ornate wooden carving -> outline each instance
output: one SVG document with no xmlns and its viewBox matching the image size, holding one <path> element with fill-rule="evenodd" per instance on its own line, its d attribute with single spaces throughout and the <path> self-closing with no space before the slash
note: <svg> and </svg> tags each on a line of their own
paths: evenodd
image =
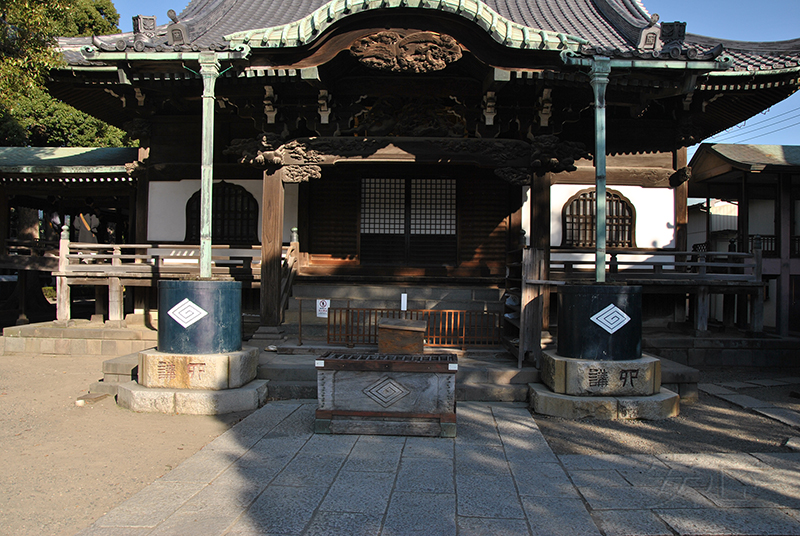
<svg viewBox="0 0 800 536">
<path fill-rule="evenodd" d="M 312 179 L 320 179 L 322 176 L 322 170 L 320 166 L 314 165 L 291 165 L 282 167 L 283 176 L 281 180 L 285 183 L 294 183 L 307 182 Z"/>
<path fill-rule="evenodd" d="M 572 171 L 576 169 L 574 162 L 583 158 L 592 159 L 582 143 L 561 140 L 555 135 L 542 135 L 534 138 L 531 144 L 531 161 L 530 165 L 533 172 L 540 177 L 549 172 L 556 173 L 564 171 Z"/>
<path fill-rule="evenodd" d="M 514 185 L 527 185 L 531 184 L 531 174 L 527 168 L 517 168 L 505 167 L 495 169 L 494 174 L 498 177 Z"/>
<path fill-rule="evenodd" d="M 363 64 L 369 67 L 381 70 L 396 72 L 413 72 L 418 73 L 442 70 L 450 63 L 454 62 L 461 58 L 462 54 L 461 48 L 454 38 L 447 35 L 430 32 L 416 32 L 403 36 L 395 31 L 383 31 L 359 39 L 352 44 L 350 48 L 351 53 Z"/>
<path fill-rule="evenodd" d="M 356 127 L 342 131 L 342 135 L 385 136 L 390 135 L 412 137 L 466 137 L 466 121 L 456 109 L 440 99 L 434 98 L 415 98 L 387 97 L 379 99 L 355 116 Z"/>
<path fill-rule="evenodd" d="M 276 151 L 281 144 L 280 136 L 272 133 L 263 133 L 254 139 L 236 139 L 232 140 L 230 145 L 223 151 L 224 154 L 237 155 L 239 163 L 246 164 L 261 168 L 271 165 L 280 165 L 282 162 L 282 156 Z"/>
</svg>

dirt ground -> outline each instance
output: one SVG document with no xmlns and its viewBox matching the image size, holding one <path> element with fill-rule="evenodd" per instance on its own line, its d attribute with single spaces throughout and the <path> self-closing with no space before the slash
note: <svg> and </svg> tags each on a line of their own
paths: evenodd
<svg viewBox="0 0 800 536">
<path fill-rule="evenodd" d="M 90 383 L 100 378 L 102 358 L 0 357 L 0 535 L 70 535 L 85 528 L 110 509 L 167 472 L 248 414 L 242 413 L 217 417 L 138 414 L 117 407 L 111 397 L 83 407 L 75 406 L 76 397 L 85 394 Z M 800 435 L 800 431 L 702 394 L 699 403 L 683 407 L 679 418 L 656 422 L 583 420 L 577 422 L 538 416 L 536 420 L 556 454 L 573 453 L 762 452 L 780 452 L 790 450 L 783 445 L 788 437 Z M 738 391 L 800 412 L 800 399 L 790 396 L 800 385 L 790 387 L 745 389 Z M 779 376 L 742 371 L 704 372 L 702 382 L 715 382 Z"/>
<path fill-rule="evenodd" d="M 6 357 L 0 355 L 0 507 L 0 535 L 71 535 L 85 528 L 107 511 L 170 470 L 248 414 L 242 413 L 217 417 L 151 414 L 139 414 L 119 408 L 111 397 L 83 407 L 75 406 L 76 397 L 86 394 L 89 384 L 102 377 L 102 358 Z"/>
</svg>

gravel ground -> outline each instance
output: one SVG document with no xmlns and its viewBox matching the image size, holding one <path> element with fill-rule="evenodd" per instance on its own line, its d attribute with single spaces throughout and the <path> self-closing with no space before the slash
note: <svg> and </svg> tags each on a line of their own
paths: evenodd
<svg viewBox="0 0 800 536">
<path fill-rule="evenodd" d="M 535 419 L 555 454 L 641 454 L 719 452 L 792 452 L 785 444 L 788 438 L 800 436 L 800 430 L 796 429 L 701 392 L 699 401 L 693 404 L 682 404 L 680 416 L 662 421 L 610 421 L 591 419 L 576 421 L 537 415 Z M 748 395 L 775 405 L 800 412 L 800 398 L 791 397 L 792 392 L 800 392 L 800 385 L 779 387 L 757 387 L 737 389 L 736 393 Z M 753 379 L 780 379 L 780 374 L 738 370 L 709 370 L 701 372 L 701 383 L 742 382 Z"/>
</svg>

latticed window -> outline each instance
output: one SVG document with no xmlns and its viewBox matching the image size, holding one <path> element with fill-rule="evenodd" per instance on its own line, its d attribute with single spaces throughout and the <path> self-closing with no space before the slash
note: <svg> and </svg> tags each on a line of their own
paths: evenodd
<svg viewBox="0 0 800 536">
<path fill-rule="evenodd" d="M 596 231 L 595 223 L 596 219 L 596 192 L 593 188 L 579 192 L 566 203 L 563 212 L 563 235 L 562 246 L 567 247 L 590 248 L 595 247 Z M 606 197 L 607 201 L 606 214 L 606 247 L 611 248 L 635 248 L 635 210 L 629 200 L 614 190 L 607 190 Z"/>
<path fill-rule="evenodd" d="M 251 193 L 242 186 L 229 183 L 223 181 L 213 185 L 212 196 L 212 242 L 219 244 L 233 244 L 250 245 L 259 243 L 258 232 L 258 203 Z M 200 242 L 200 213 L 201 193 L 198 189 L 187 202 L 186 209 L 186 242 L 196 244 Z"/>
<path fill-rule="evenodd" d="M 365 264 L 404 264 L 421 265 L 454 264 L 456 260 L 457 248 L 456 180 L 448 178 L 363 178 L 361 185 L 360 259 Z"/>
</svg>

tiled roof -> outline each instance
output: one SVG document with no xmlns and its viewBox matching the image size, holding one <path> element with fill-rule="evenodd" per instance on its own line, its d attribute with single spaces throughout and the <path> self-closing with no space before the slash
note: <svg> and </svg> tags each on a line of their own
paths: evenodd
<svg viewBox="0 0 800 536">
<path fill-rule="evenodd" d="M 112 172 L 125 173 L 125 164 L 136 161 L 138 157 L 138 148 L 65 148 L 43 147 L 2 147 L 0 151 L 0 171 L 11 173 L 90 173 L 97 172 L 108 173 Z"/>
<path fill-rule="evenodd" d="M 800 146 L 767 145 L 731 144 L 702 144 L 698 150 L 698 155 L 706 151 L 715 153 L 740 169 L 745 169 L 755 171 L 762 170 L 767 167 L 800 168 Z M 698 158 L 692 158 L 694 162 Z"/>
<path fill-rule="evenodd" d="M 290 25 L 316 14 L 307 31 L 319 36 L 319 14 L 328 10 L 327 25 L 358 11 L 387 8 L 430 9 L 462 14 L 468 0 L 322 0 L 192 0 L 178 18 L 188 31 L 190 44 L 175 47 L 166 45 L 167 25 L 159 26 L 155 37 L 147 43 L 150 51 L 226 49 L 229 45 L 224 36 L 267 28 L 290 30 L 296 35 L 300 33 L 299 25 Z M 576 38 L 573 43 L 585 41 L 579 50 L 583 53 L 628 57 L 641 55 L 637 48 L 638 33 L 650 23 L 650 16 L 640 0 L 482 0 L 482 4 L 518 30 L 543 30 Z M 682 47 L 695 50 L 701 56 L 713 53 L 718 44 L 722 44 L 727 55 L 732 57 L 734 71 L 766 71 L 800 67 L 800 40 L 777 43 L 756 43 L 728 41 L 687 34 Z M 91 38 L 71 38 L 58 41 L 70 65 L 85 63 L 79 49 L 92 43 Z M 134 33 L 104 36 L 95 45 L 130 47 L 134 44 Z M 281 36 L 277 46 L 291 46 L 295 44 Z M 494 36 L 506 45 L 510 44 L 508 28 L 504 40 Z M 339 10 L 334 13 L 332 6 L 336 2 Z"/>
</svg>

